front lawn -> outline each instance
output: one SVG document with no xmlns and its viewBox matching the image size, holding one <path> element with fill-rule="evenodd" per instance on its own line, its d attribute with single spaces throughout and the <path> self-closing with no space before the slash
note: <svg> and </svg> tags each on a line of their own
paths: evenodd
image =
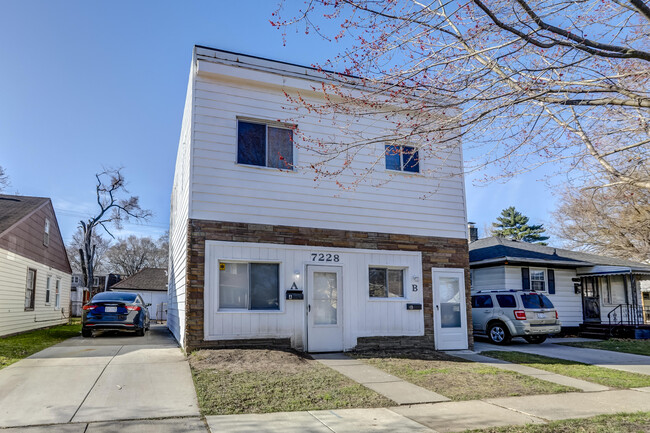
<svg viewBox="0 0 650 433">
<path fill-rule="evenodd" d="M 521 426 L 494 427 L 490 428 L 465 431 L 476 433 L 572 433 L 576 432 L 585 433 L 628 433 L 637 432 L 641 433 L 650 431 L 650 412 L 637 412 L 639 413 L 603 415 L 590 418 L 576 419 L 557 421 L 546 424 L 529 424 Z"/>
<path fill-rule="evenodd" d="M 253 349 L 224 350 L 201 350 L 192 353 L 189 358 L 201 410 L 204 415 L 214 415 L 351 408 L 383 407 L 395 405 L 392 401 L 357 383 L 312 359 L 290 352 Z"/>
<path fill-rule="evenodd" d="M 650 386 L 650 376 L 646 375 L 617 370 L 566 360 L 536 355 L 513 351 L 489 351 L 480 353 L 483 355 L 511 362 L 517 363 L 563 375 L 572 377 L 614 388 L 624 388 L 645 387 Z"/>
<path fill-rule="evenodd" d="M 469 400 L 500 397 L 555 393 L 577 391 L 576 389 L 533 378 L 513 372 L 503 370 L 453 357 L 440 352 L 430 351 L 399 352 L 389 351 L 354 352 L 353 356 L 371 365 L 407 381 L 445 396 L 453 400 Z"/>
<path fill-rule="evenodd" d="M 2 338 L 0 336 L 0 369 L 1 369 L 48 347 L 80 334 L 81 329 L 81 325 L 78 320 L 77 323 L 61 325 L 46 329 L 42 329 L 31 331 L 17 335 Z"/>
<path fill-rule="evenodd" d="M 558 343 L 569 346 L 576 347 L 597 349 L 622 352 L 641 355 L 650 356 L 650 340 L 613 339 L 602 341 L 574 342 Z"/>
</svg>

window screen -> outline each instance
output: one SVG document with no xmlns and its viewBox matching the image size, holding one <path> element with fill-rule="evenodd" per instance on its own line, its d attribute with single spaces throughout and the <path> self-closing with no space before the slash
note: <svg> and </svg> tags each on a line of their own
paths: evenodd
<svg viewBox="0 0 650 433">
<path fill-rule="evenodd" d="M 238 121 L 238 143 L 237 162 L 241 164 L 260 166 L 264 166 L 288 170 L 293 170 L 293 132 L 291 129 L 274 127 L 261 123 L 254 123 L 243 121 Z"/>
<path fill-rule="evenodd" d="M 369 296 L 372 297 L 384 298 L 397 297 L 404 297 L 404 290 L 403 285 L 404 281 L 404 271 L 400 269 L 374 268 L 369 268 Z"/>
<path fill-rule="evenodd" d="M 263 263 L 225 263 L 221 262 L 219 273 L 219 309 L 279 310 L 279 265 Z"/>
</svg>

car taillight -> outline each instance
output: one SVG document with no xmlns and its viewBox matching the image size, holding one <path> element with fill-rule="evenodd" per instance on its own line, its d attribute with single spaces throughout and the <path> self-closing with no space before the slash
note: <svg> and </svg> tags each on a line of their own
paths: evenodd
<svg viewBox="0 0 650 433">
<path fill-rule="evenodd" d="M 516 320 L 526 320 L 526 314 L 524 310 L 514 310 L 514 315 Z"/>
<path fill-rule="evenodd" d="M 141 309 L 141 307 L 139 306 L 133 306 L 129 305 L 125 307 L 127 308 L 125 309 L 135 311 L 140 311 Z"/>
<path fill-rule="evenodd" d="M 92 310 L 98 307 L 96 306 L 98 305 L 89 304 L 82 306 L 83 310 Z"/>
<path fill-rule="evenodd" d="M 559 319 L 559 316 L 557 310 L 555 312 L 556 319 Z"/>
</svg>

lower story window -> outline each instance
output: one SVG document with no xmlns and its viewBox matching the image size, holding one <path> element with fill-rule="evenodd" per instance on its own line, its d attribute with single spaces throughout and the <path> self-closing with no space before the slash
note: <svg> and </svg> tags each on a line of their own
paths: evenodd
<svg viewBox="0 0 650 433">
<path fill-rule="evenodd" d="M 60 302 L 61 292 L 60 294 L 61 280 L 59 279 L 56 280 L 55 289 L 55 308 L 60 308 Z"/>
<path fill-rule="evenodd" d="M 545 270 L 536 270 L 530 269 L 530 277 L 531 289 L 535 291 L 546 291 L 545 282 Z"/>
<path fill-rule="evenodd" d="M 258 310 L 279 310 L 279 263 L 236 263 L 220 262 L 219 267 L 219 310 L 237 309 Z"/>
<path fill-rule="evenodd" d="M 404 292 L 403 287 L 404 273 L 404 269 L 395 269 L 372 267 L 369 270 L 369 296 L 372 298 L 381 298 L 404 297 Z"/>
</svg>

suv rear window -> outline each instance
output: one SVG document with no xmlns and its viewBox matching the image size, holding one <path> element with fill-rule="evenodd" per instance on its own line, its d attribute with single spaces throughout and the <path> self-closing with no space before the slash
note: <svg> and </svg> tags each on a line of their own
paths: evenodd
<svg viewBox="0 0 650 433">
<path fill-rule="evenodd" d="M 524 308 L 528 309 L 541 308 L 554 308 L 554 306 L 550 300 L 546 296 L 539 294 L 522 294 L 521 297 Z"/>
<path fill-rule="evenodd" d="M 505 308 L 512 308 L 516 307 L 516 303 L 514 295 L 497 295 L 496 297 L 500 307 Z"/>
<path fill-rule="evenodd" d="M 472 308 L 492 308 L 493 304 L 492 299 L 490 295 L 478 295 L 473 297 L 472 298 Z"/>
</svg>

